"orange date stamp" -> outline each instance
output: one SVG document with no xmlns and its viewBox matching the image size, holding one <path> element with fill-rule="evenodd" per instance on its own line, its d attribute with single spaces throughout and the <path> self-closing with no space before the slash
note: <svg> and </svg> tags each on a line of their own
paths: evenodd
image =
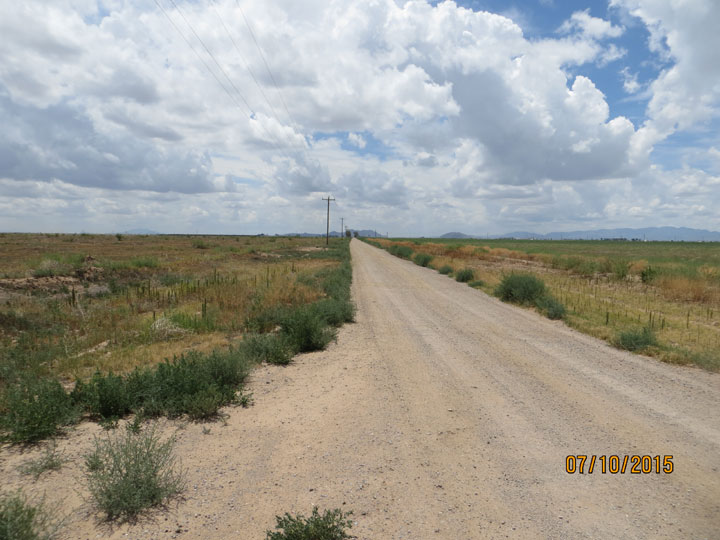
<svg viewBox="0 0 720 540">
<path fill-rule="evenodd" d="M 595 473 L 606 474 L 671 474 L 674 470 L 673 455 L 623 455 L 567 455 L 566 460 L 566 473 L 571 474 L 591 474 Z"/>
</svg>

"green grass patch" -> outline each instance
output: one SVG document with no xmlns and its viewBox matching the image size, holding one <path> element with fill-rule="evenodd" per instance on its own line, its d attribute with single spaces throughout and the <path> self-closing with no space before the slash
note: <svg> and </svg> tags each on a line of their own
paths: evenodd
<svg viewBox="0 0 720 540">
<path fill-rule="evenodd" d="M 470 268 L 466 268 L 460 270 L 456 273 L 455 278 L 458 282 L 465 283 L 471 282 L 474 278 L 474 270 Z"/>
<path fill-rule="evenodd" d="M 620 333 L 616 336 L 615 343 L 617 347 L 630 351 L 636 351 L 644 349 L 650 346 L 654 346 L 658 344 L 654 333 L 649 327 L 644 327 L 640 329 L 628 330 Z"/>
<path fill-rule="evenodd" d="M 11 494 L 4 494 L 0 496 L 0 540 L 49 540 L 55 537 L 60 524 L 54 521 L 52 513 L 47 510 L 42 502 L 36 504 L 32 503 L 19 491 Z"/>
<path fill-rule="evenodd" d="M 510 274 L 504 276 L 494 293 L 503 301 L 521 304 L 534 304 L 546 295 L 546 290 L 544 282 L 535 276 L 526 274 Z"/>
<path fill-rule="evenodd" d="M 388 252 L 396 256 L 402 258 L 409 259 L 413 256 L 413 251 L 410 247 L 401 245 L 392 245 L 388 248 Z"/>
<path fill-rule="evenodd" d="M 482 288 L 485 284 L 485 282 L 481 280 L 473 280 L 475 281 L 470 281 L 468 284 L 470 287 L 478 289 Z"/>
<path fill-rule="evenodd" d="M 417 253 L 413 259 L 416 264 L 422 267 L 427 267 L 433 259 L 433 256 L 425 253 Z"/>
<path fill-rule="evenodd" d="M 152 257 L 146 257 L 139 257 L 133 258 L 130 262 L 131 266 L 138 268 L 155 268 L 158 266 L 158 262 L 156 258 Z"/>
<path fill-rule="evenodd" d="M 449 275 L 453 272 L 453 268 L 451 266 L 447 265 L 442 265 L 438 270 L 439 273 L 445 275 Z"/>
<path fill-rule="evenodd" d="M 78 411 L 70 397 L 65 391 L 59 381 L 47 378 L 38 379 L 31 376 L 25 376 L 5 390 L 2 409 L 4 413 L 0 417 L 0 426 L 2 430 L 2 438 L 13 443 L 32 443 L 58 434 L 62 427 L 74 423 L 78 417 Z"/>
<path fill-rule="evenodd" d="M 153 427 L 136 434 L 128 430 L 124 433 L 103 439 L 96 439 L 94 448 L 85 458 L 88 487 L 95 505 L 105 514 L 107 519 L 131 520 L 146 508 L 159 505 L 182 492 L 185 486 L 184 473 L 177 464 L 173 451 L 174 438 L 162 442 Z"/>
<path fill-rule="evenodd" d="M 564 319 L 566 315 L 566 308 L 562 303 L 552 296 L 547 294 L 536 301 L 536 305 L 549 319 L 556 320 Z"/>
<path fill-rule="evenodd" d="M 266 333 L 268 334 L 251 334 L 245 337 L 240 346 L 244 348 L 249 357 L 259 362 L 265 362 L 278 365 L 286 365 L 291 362 L 293 353 L 289 342 L 284 334 Z"/>
<path fill-rule="evenodd" d="M 315 506 L 308 518 L 300 514 L 293 516 L 287 513 L 283 516 L 276 516 L 276 531 L 267 531 L 265 540 L 342 540 L 356 538 L 348 534 L 347 529 L 352 528 L 351 512 L 344 513 L 339 509 L 327 510 L 321 515 Z"/>
<path fill-rule="evenodd" d="M 72 393 L 73 400 L 94 416 L 105 421 L 120 418 L 131 412 L 140 413 L 145 416 L 165 416 L 173 417 L 185 414 L 196 420 L 205 419 L 216 416 L 220 407 L 234 403 L 238 400 L 238 391 L 249 373 L 253 362 L 241 348 L 229 348 L 225 350 L 216 350 L 206 354 L 193 351 L 166 361 L 152 368 L 138 368 L 126 376 L 96 373 L 88 382 L 78 381 Z"/>
</svg>

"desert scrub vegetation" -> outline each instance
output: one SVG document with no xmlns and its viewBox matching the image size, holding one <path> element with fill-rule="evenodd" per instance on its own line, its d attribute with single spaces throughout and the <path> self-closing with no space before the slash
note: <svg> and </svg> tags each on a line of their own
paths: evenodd
<svg viewBox="0 0 720 540">
<path fill-rule="evenodd" d="M 411 247 L 404 245 L 393 245 L 388 248 L 388 252 L 396 256 L 401 258 L 410 259 L 413 254 L 413 250 Z"/>
<path fill-rule="evenodd" d="M 448 265 L 444 265 L 437 269 L 439 273 L 444 275 L 448 275 L 452 274 L 453 270 L 454 269 L 450 266 Z"/>
<path fill-rule="evenodd" d="M 287 512 L 284 516 L 276 516 L 276 524 L 275 531 L 267 530 L 266 535 L 266 540 L 342 540 L 356 538 L 347 532 L 353 525 L 351 519 L 352 512 L 343 513 L 340 509 L 327 510 L 321 514 L 317 507 L 313 507 L 311 515 L 307 518 L 300 514 L 293 516 Z"/>
<path fill-rule="evenodd" d="M 520 274 L 511 274 L 503 277 L 500 283 L 494 293 L 503 301 L 527 305 L 533 304 L 540 299 L 546 294 L 546 290 L 544 282 L 535 276 Z"/>
<path fill-rule="evenodd" d="M 475 277 L 475 273 L 473 269 L 469 268 L 464 268 L 455 273 L 455 277 L 456 281 L 463 283 L 467 283 L 472 281 Z"/>
<path fill-rule="evenodd" d="M 422 253 L 418 253 L 414 256 L 413 260 L 416 264 L 422 267 L 427 267 L 433 259 L 433 256 L 428 254 Z"/>
<path fill-rule="evenodd" d="M 472 265 L 485 293 L 493 294 L 505 276 L 512 273 L 525 274 L 531 273 L 542 279 L 551 302 L 530 303 L 551 318 L 562 318 L 567 325 L 615 345 L 619 333 L 631 328 L 649 327 L 655 334 L 658 344 L 638 350 L 668 363 L 691 364 L 713 371 L 720 371 L 720 251 L 718 242 L 556 241 L 538 240 L 375 239 L 386 250 L 394 244 L 412 246 L 413 252 L 432 255 L 435 266 L 449 273 L 454 269 Z"/>
<path fill-rule="evenodd" d="M 616 338 L 615 342 L 618 347 L 630 351 L 636 351 L 644 349 L 650 346 L 654 346 L 658 344 L 653 331 L 648 327 L 642 327 L 644 328 L 627 330 L 619 333 Z"/>
<path fill-rule="evenodd" d="M 105 515 L 108 520 L 131 520 L 147 508 L 159 505 L 182 492 L 185 486 L 184 473 L 177 462 L 173 450 L 175 440 L 171 438 L 162 442 L 154 426 L 150 426 L 136 433 L 128 429 L 123 433 L 110 435 L 105 438 L 95 440 L 94 448 L 85 458 L 87 484 L 94 503 Z"/>
<path fill-rule="evenodd" d="M 244 401 L 241 384 L 250 368 L 260 362 L 287 364 L 295 353 L 321 348 L 334 338 L 336 327 L 354 319 L 355 309 L 350 297 L 351 272 L 349 242 L 335 239 L 327 246 L 319 239 L 272 237 L 217 237 L 124 235 L 121 241 L 110 235 L 7 235 L 0 238 L 0 262 L 5 273 L 0 282 L 0 293 L 8 297 L 0 308 L 0 437 L 11 442 L 35 442 L 55 435 L 85 415 L 106 422 L 133 412 L 148 416 L 186 414 L 192 419 L 213 418 L 221 406 Z M 37 278 L 32 275 L 44 259 L 67 265 L 66 275 Z M 208 244 L 208 249 L 197 249 L 196 243 Z"/>
<path fill-rule="evenodd" d="M 62 428 L 75 422 L 79 416 L 79 412 L 72 400 L 58 380 L 47 378 L 36 378 L 26 374 L 18 380 L 10 384 L 4 389 L 0 419 L 0 438 L 15 443 L 23 442 L 32 443 L 59 434 Z"/>
<path fill-rule="evenodd" d="M 55 537 L 61 523 L 54 518 L 54 513 L 46 508 L 43 502 L 32 503 L 22 492 L 18 491 L 13 493 L 0 495 L 0 540 L 50 540 Z"/>
<path fill-rule="evenodd" d="M 566 313 L 566 309 L 564 305 L 551 295 L 547 290 L 544 282 L 536 276 L 524 274 L 511 274 L 503 277 L 500 283 L 495 290 L 495 294 L 504 301 L 525 305 L 534 305 L 549 318 L 555 320 L 564 318 Z"/>
</svg>

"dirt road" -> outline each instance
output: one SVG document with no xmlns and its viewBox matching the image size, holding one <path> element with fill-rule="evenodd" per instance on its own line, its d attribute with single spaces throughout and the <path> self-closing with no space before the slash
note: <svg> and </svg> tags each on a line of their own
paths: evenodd
<svg viewBox="0 0 720 540">
<path fill-rule="evenodd" d="M 177 431 L 179 452 L 190 476 L 186 499 L 134 525 L 113 528 L 98 523 L 81 495 L 67 496 L 79 476 L 79 463 L 35 486 L 49 493 L 63 493 L 64 504 L 72 510 L 65 532 L 69 538 L 115 537 L 120 538 L 223 538 L 260 539 L 274 523 L 274 515 L 285 511 L 309 513 L 311 507 L 353 509 L 356 526 L 351 531 L 362 539 L 577 538 L 720 538 L 720 376 L 624 353 L 531 312 L 506 305 L 464 285 L 354 240 L 352 246 L 357 322 L 342 329 L 337 343 L 324 352 L 304 355 L 288 368 L 264 367 L 253 375 L 254 408 L 232 410 L 226 426 L 212 425 L 210 434 L 202 434 L 203 425 L 190 424 Z M 672 474 L 600 474 L 568 474 L 564 471 L 567 454 L 674 456 Z M 62 444 L 67 452 L 80 452 L 97 426 L 86 424 Z"/>
</svg>

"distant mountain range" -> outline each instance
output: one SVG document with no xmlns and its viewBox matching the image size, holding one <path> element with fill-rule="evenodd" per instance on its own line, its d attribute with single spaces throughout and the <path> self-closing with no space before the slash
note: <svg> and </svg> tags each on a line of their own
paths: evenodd
<svg viewBox="0 0 720 540">
<path fill-rule="evenodd" d="M 500 235 L 478 236 L 469 235 L 458 232 L 452 232 L 444 234 L 439 238 L 456 238 L 460 239 L 475 238 L 503 238 L 548 240 L 579 239 L 595 240 L 604 239 L 616 239 L 658 241 L 720 241 L 720 232 L 682 227 L 651 227 L 647 228 L 625 228 L 554 232 L 544 234 L 521 231 L 512 232 Z"/>
</svg>

